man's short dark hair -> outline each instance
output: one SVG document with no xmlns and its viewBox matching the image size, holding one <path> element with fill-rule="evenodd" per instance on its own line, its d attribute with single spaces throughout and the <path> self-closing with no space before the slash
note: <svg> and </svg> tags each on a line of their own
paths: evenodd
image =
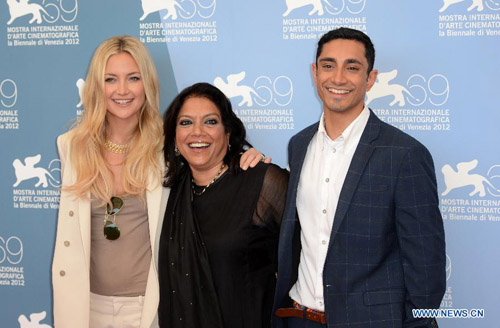
<svg viewBox="0 0 500 328">
<path fill-rule="evenodd" d="M 318 42 L 317 50 L 316 55 L 316 63 L 322 51 L 324 44 L 325 44 L 333 40 L 340 39 L 354 40 L 360 42 L 364 45 L 365 49 L 365 56 L 367 60 L 368 64 L 368 69 L 367 73 L 371 72 L 374 66 L 375 58 L 375 51 L 374 46 L 370 38 L 364 33 L 358 30 L 354 29 L 343 27 L 336 29 L 332 30 L 323 35 Z"/>
</svg>

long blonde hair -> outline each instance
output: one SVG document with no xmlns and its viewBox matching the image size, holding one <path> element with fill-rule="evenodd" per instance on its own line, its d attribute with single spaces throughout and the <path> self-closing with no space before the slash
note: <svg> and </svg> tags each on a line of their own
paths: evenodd
<svg viewBox="0 0 500 328">
<path fill-rule="evenodd" d="M 117 36 L 104 41 L 96 50 L 90 63 L 82 97 L 84 109 L 83 115 L 72 129 L 70 143 L 71 152 L 70 157 L 77 175 L 75 184 L 64 187 L 69 191 L 73 192 L 78 196 L 88 200 L 88 191 L 97 199 L 107 203 L 113 194 L 113 176 L 109 164 L 105 161 L 103 148 L 106 138 L 106 100 L 104 91 L 105 71 L 108 60 L 111 56 L 126 52 L 132 56 L 139 68 L 145 92 L 145 101 L 140 112 L 139 122 L 131 142 L 131 148 L 124 161 L 121 182 L 125 194 L 142 196 L 149 183 L 153 182 L 160 183 L 163 171 L 161 159 L 161 153 L 163 145 L 163 132 L 162 121 L 159 109 L 159 84 L 157 72 L 153 61 L 147 49 L 138 39 L 128 36 Z"/>
</svg>

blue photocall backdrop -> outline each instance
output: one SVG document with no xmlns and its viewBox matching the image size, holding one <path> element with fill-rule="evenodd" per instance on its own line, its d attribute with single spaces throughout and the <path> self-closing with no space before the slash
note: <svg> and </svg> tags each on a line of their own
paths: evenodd
<svg viewBox="0 0 500 328">
<path fill-rule="evenodd" d="M 60 181 L 60 165 L 55 145 L 56 137 L 67 130 L 82 110 L 80 95 L 91 55 L 99 43 L 112 36 L 126 34 L 138 37 L 151 51 L 161 78 L 161 109 L 165 109 L 178 91 L 195 82 L 206 81 L 215 84 L 231 99 L 235 111 L 245 124 L 251 142 L 280 166 L 286 167 L 286 147 L 290 137 L 319 118 L 322 109 L 312 80 L 311 69 L 318 38 L 330 29 L 346 25 L 370 34 L 377 51 L 375 67 L 379 70 L 378 80 L 366 98 L 369 107 L 383 120 L 414 136 L 428 147 L 434 157 L 441 208 L 445 224 L 447 248 L 447 289 L 441 305 L 442 309 L 484 309 L 484 319 L 439 319 L 440 327 L 497 327 L 500 320 L 500 263 L 495 255 L 500 246 L 500 153 L 496 144 L 500 136 L 500 105 L 497 79 L 500 74 L 500 3 L 496 0 L 377 1 L 369 0 L 256 0 L 252 1 L 206 0 L 106 0 L 7 0 L 0 2 L 0 142 L 2 149 L 0 162 L 0 328 L 53 328 L 50 269 L 54 244 Z"/>
</svg>

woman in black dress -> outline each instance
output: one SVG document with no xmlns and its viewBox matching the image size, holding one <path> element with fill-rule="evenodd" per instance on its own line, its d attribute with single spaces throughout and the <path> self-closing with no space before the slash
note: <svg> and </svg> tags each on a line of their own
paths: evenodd
<svg viewBox="0 0 500 328">
<path fill-rule="evenodd" d="M 164 152 L 168 169 L 165 185 L 172 188 L 168 203 L 160 239 L 159 262 L 160 295 L 159 318 L 161 327 L 221 327 L 230 328 L 249 327 L 256 328 L 269 327 L 276 277 L 276 254 L 280 223 L 286 195 L 288 172 L 275 165 L 261 163 L 254 168 L 246 171 L 240 170 L 238 163 L 241 152 L 250 145 L 245 139 L 245 128 L 233 112 L 230 102 L 220 90 L 208 83 L 199 83 L 185 89 L 174 100 L 164 116 L 165 142 Z"/>
</svg>

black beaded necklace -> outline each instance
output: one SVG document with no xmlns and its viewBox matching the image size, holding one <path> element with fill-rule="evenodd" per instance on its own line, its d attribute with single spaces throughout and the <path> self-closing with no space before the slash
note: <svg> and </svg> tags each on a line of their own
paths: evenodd
<svg viewBox="0 0 500 328">
<path fill-rule="evenodd" d="M 195 183 L 193 178 L 192 180 L 192 191 L 194 195 L 199 196 L 203 194 L 221 175 L 226 166 L 224 162 L 221 166 L 221 167 L 211 182 L 209 183 L 203 188 L 201 192 L 196 192 L 195 187 Z"/>
</svg>

